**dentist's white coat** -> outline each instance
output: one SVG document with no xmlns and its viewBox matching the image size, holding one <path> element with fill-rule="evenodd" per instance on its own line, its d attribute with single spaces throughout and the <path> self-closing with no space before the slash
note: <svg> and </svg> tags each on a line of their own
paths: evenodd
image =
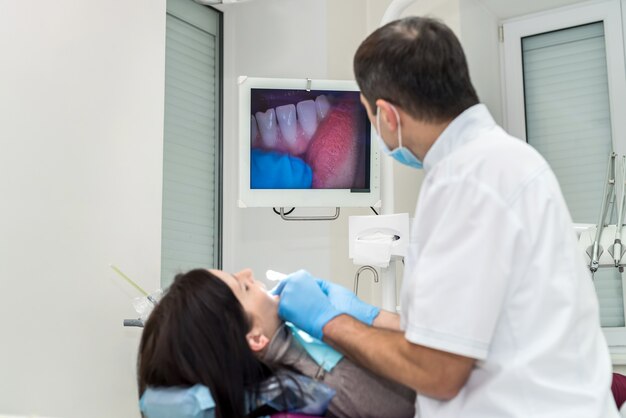
<svg viewBox="0 0 626 418">
<path fill-rule="evenodd" d="M 417 414 L 422 418 L 492 418 L 518 417 L 619 418 L 610 390 L 611 366 L 607 345 L 600 328 L 597 302 L 591 278 L 578 249 L 570 216 L 556 179 L 545 160 L 529 145 L 508 135 L 496 125 L 485 106 L 479 104 L 468 109 L 450 124 L 428 152 L 424 160 L 426 175 L 419 198 L 402 292 L 401 325 L 408 340 L 414 343 L 476 359 L 476 365 L 463 389 L 454 399 L 445 402 L 418 395 Z"/>
</svg>

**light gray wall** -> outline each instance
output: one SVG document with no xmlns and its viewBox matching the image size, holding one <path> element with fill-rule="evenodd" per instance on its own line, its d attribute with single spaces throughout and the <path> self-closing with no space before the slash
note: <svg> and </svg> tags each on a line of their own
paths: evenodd
<svg viewBox="0 0 626 418">
<path fill-rule="evenodd" d="M 139 329 L 123 329 L 121 319 L 135 316 L 131 303 L 132 290 L 120 282 L 107 265 L 115 263 L 149 290 L 159 284 L 160 251 L 165 23 L 165 0 L 111 0 L 103 2 L 63 0 L 40 2 L 0 0 L 0 174 L 0 414 L 41 415 L 61 418 L 138 417 L 134 368 Z"/>
</svg>

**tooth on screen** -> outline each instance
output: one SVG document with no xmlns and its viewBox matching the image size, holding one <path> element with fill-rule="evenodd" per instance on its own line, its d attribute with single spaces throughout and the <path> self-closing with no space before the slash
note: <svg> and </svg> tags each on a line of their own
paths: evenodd
<svg viewBox="0 0 626 418">
<path fill-rule="evenodd" d="M 330 104 L 328 101 L 327 97 L 323 95 L 319 95 L 316 99 L 315 103 L 318 117 L 319 120 L 323 119 L 327 115 L 330 108 Z"/>
<path fill-rule="evenodd" d="M 266 147 L 271 148 L 275 147 L 278 139 L 277 123 L 274 109 L 270 109 L 265 112 L 257 112 L 256 117 L 259 130 L 261 134 L 261 138 L 262 142 Z"/>
<path fill-rule="evenodd" d="M 297 135 L 297 127 L 296 110 L 296 106 L 292 104 L 276 107 L 276 114 L 279 127 L 283 137 L 287 143 L 291 144 L 295 143 Z"/>
<path fill-rule="evenodd" d="M 298 121 L 308 139 L 310 139 L 314 134 L 317 128 L 317 114 L 316 105 L 313 100 L 308 100 L 297 103 L 297 109 Z"/>
</svg>

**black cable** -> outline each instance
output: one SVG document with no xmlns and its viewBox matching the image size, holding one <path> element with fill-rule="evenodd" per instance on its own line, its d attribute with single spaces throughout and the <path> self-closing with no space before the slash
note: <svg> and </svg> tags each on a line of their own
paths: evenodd
<svg viewBox="0 0 626 418">
<path fill-rule="evenodd" d="M 295 206 L 288 211 L 282 214 L 284 215 L 288 215 L 292 213 L 295 209 Z M 275 214 L 280 215 L 281 215 L 279 211 L 274 207 L 273 210 Z"/>
<path fill-rule="evenodd" d="M 377 215 L 379 215 L 379 213 L 372 207 L 369 208 Z"/>
</svg>

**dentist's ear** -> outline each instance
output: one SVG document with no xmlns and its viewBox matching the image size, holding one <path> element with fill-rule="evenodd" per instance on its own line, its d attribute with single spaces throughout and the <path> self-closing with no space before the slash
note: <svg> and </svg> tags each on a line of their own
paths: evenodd
<svg viewBox="0 0 626 418">
<path fill-rule="evenodd" d="M 269 343 L 269 338 L 264 335 L 260 327 L 254 326 L 250 332 L 246 336 L 247 341 L 251 350 L 254 352 L 259 352 L 263 350 Z"/>
<path fill-rule="evenodd" d="M 397 115 L 392 106 L 389 102 L 383 99 L 377 99 L 376 104 L 380 113 L 381 124 L 388 130 L 392 132 L 396 131 L 398 127 L 398 122 Z"/>
</svg>

